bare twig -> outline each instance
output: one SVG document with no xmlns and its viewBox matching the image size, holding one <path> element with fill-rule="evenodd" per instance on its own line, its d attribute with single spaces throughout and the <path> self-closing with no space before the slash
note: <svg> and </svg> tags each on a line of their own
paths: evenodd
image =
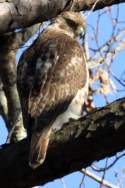
<svg viewBox="0 0 125 188">
<path fill-rule="evenodd" d="M 102 182 L 100 184 L 100 188 L 101 188 L 105 185 L 104 184 L 103 182 L 105 181 L 106 170 L 108 163 L 108 158 L 106 158 L 105 165 L 102 177 Z"/>
<path fill-rule="evenodd" d="M 94 174 L 88 170 L 87 169 L 83 169 L 81 170 L 80 171 L 80 172 L 86 174 L 86 175 L 94 180 L 99 183 L 104 185 L 105 186 L 109 188 L 121 188 L 117 186 L 116 186 L 101 178 Z"/>
<path fill-rule="evenodd" d="M 63 178 L 60 179 L 62 184 L 63 188 L 66 188 L 65 182 Z"/>
<path fill-rule="evenodd" d="M 118 160 L 125 156 L 125 152 L 120 155 L 119 156 L 116 154 L 115 158 L 112 163 L 107 166 L 107 167 L 102 168 L 95 166 L 97 165 L 92 164 L 91 167 L 94 171 L 99 172 L 101 172 L 105 170 L 108 170 L 115 165 Z"/>
<path fill-rule="evenodd" d="M 120 42 L 116 41 L 118 42 L 117 46 L 113 49 L 111 51 L 107 51 L 107 47 L 108 42 L 106 43 L 104 47 L 103 47 L 98 51 L 101 51 L 101 53 L 104 52 L 106 52 L 106 50 L 107 52 L 106 55 L 107 53 L 106 57 L 102 57 L 102 56 L 100 57 L 100 52 L 99 54 L 97 50 L 97 54 L 96 52 L 95 55 L 92 60 L 88 61 L 88 65 L 90 69 L 94 68 L 105 62 L 108 63 L 110 62 L 110 60 L 115 58 L 115 56 L 117 56 L 119 52 L 122 52 L 120 51 L 124 50 L 125 46 L 125 39 L 121 39 L 123 40 L 118 41 Z M 118 34 L 120 35 L 117 35 L 115 41 L 119 39 L 120 36 L 121 38 L 123 33 L 124 34 L 125 31 L 124 29 L 124 32 L 122 31 L 123 32 Z M 112 43 L 113 43 L 113 41 L 109 41 Z"/>
<path fill-rule="evenodd" d="M 83 174 L 83 176 L 80 182 L 79 188 L 82 188 L 83 185 L 85 185 L 84 182 L 86 174 Z"/>
</svg>

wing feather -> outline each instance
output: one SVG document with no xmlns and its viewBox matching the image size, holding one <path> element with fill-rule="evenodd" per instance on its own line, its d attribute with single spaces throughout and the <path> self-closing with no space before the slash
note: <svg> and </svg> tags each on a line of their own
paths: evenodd
<svg viewBox="0 0 125 188">
<path fill-rule="evenodd" d="M 50 85 L 52 78 L 51 74 L 52 75 L 54 71 L 56 65 L 58 61 L 58 56 L 56 48 L 56 45 L 52 44 L 53 45 L 49 44 L 50 45 L 44 46 L 44 47 L 40 57 L 37 59 L 35 71 L 34 78 L 31 90 L 29 96 L 28 107 L 28 111 L 31 116 L 31 117 L 38 116 L 43 110 L 46 105 L 47 99 L 49 92 L 49 88 L 48 86 Z M 40 108 L 38 108 L 38 107 L 40 103 Z"/>
</svg>

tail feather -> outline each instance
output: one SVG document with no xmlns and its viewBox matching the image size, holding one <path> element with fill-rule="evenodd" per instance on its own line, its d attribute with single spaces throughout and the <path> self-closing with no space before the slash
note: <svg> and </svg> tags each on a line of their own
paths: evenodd
<svg viewBox="0 0 125 188">
<path fill-rule="evenodd" d="M 30 146 L 29 162 L 29 166 L 34 169 L 38 167 L 42 164 L 43 164 L 44 160 L 45 160 L 48 146 L 50 138 L 51 130 L 50 126 L 48 129 L 47 127 L 45 128 L 40 132 L 35 132 L 32 134 Z"/>
</svg>

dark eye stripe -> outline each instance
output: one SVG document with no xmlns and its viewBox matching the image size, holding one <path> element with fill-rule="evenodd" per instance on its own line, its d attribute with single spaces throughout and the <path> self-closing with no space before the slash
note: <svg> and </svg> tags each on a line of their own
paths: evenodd
<svg viewBox="0 0 125 188">
<path fill-rule="evenodd" d="M 71 27 L 75 29 L 76 28 L 78 27 L 78 24 L 73 21 L 69 19 L 66 19 L 67 24 Z"/>
</svg>

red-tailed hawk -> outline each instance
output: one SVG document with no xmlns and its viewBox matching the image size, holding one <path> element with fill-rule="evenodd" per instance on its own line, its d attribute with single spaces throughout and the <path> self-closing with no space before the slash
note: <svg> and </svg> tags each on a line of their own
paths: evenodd
<svg viewBox="0 0 125 188">
<path fill-rule="evenodd" d="M 44 162 L 48 146 L 50 135 L 53 129 L 58 129 L 71 118 L 76 119 L 81 118 L 84 102 L 87 94 L 88 86 L 88 73 L 86 63 L 84 57 L 84 53 L 82 48 L 79 44 L 75 39 L 85 28 L 85 21 L 80 13 L 70 12 L 64 12 L 52 21 L 52 23 L 39 37 L 32 45 L 22 56 L 18 64 L 17 79 L 18 88 L 20 96 L 24 118 L 24 123 L 28 130 L 30 140 L 30 144 L 29 165 L 33 168 L 37 167 Z"/>
</svg>

